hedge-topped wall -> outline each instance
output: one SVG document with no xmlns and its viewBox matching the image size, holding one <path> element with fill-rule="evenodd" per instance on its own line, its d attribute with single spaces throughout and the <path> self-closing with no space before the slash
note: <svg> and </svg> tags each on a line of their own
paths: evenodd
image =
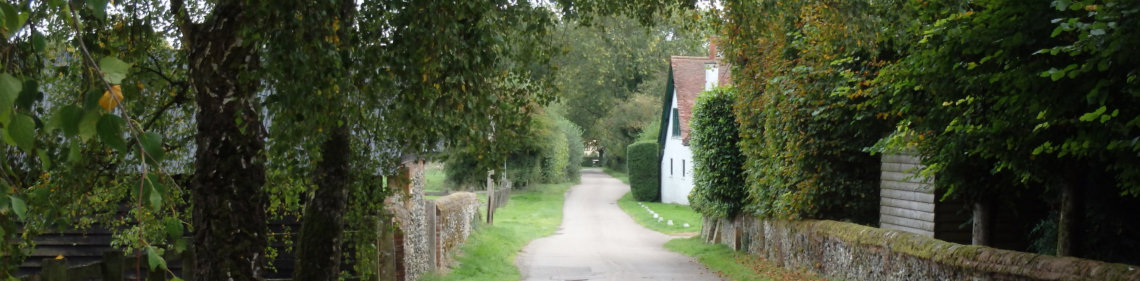
<svg viewBox="0 0 1140 281">
<path fill-rule="evenodd" d="M 631 191 L 635 200 L 640 201 L 658 201 L 660 198 L 660 178 L 659 159 L 658 155 L 659 151 L 659 145 L 654 141 L 641 141 L 633 143 L 627 147 L 627 161 Z"/>
<path fill-rule="evenodd" d="M 951 243 L 911 233 L 868 227 L 845 222 L 812 220 L 794 221 L 759 219 L 752 217 L 738 217 L 734 219 L 706 219 L 701 236 L 713 242 L 725 244 L 736 249 L 764 257 L 786 268 L 799 268 L 830 278 L 845 280 L 1034 280 L 1140 280 L 1140 267 L 1067 257 L 1060 257 L 1004 250 L 986 247 Z"/>
</svg>

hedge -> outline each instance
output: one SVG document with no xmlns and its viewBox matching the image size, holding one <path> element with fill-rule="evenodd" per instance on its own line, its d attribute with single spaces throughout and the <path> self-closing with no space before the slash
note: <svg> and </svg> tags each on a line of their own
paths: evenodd
<svg viewBox="0 0 1140 281">
<path fill-rule="evenodd" d="M 691 146 L 693 155 L 694 179 L 694 190 L 688 197 L 693 209 L 707 216 L 725 218 L 734 217 L 746 203 L 746 186 L 744 179 L 743 167 L 745 159 L 738 147 L 739 137 L 737 123 L 733 115 L 733 107 L 735 99 L 735 90 L 730 88 L 718 88 L 699 95 L 694 106 L 691 121 Z"/>
<path fill-rule="evenodd" d="M 660 184 L 659 151 L 658 144 L 654 141 L 640 141 L 632 144 L 627 147 L 627 163 L 631 188 L 631 192 L 635 200 L 642 201 L 659 201 L 660 197 Z"/>
</svg>

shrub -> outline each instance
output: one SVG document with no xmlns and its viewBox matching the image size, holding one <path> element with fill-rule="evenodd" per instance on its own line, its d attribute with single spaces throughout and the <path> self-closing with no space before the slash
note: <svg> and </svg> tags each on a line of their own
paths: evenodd
<svg viewBox="0 0 1140 281">
<path fill-rule="evenodd" d="M 743 173 L 744 156 L 740 152 L 738 145 L 739 140 L 738 125 L 733 115 L 733 109 L 735 90 L 728 88 L 718 88 L 699 95 L 694 106 L 691 121 L 691 146 L 693 155 L 694 175 L 694 188 L 689 197 L 693 209 L 707 216 L 718 217 L 733 217 L 739 212 L 745 203 L 747 193 Z"/>
<path fill-rule="evenodd" d="M 640 201 L 658 201 L 660 196 L 659 155 L 659 151 L 658 144 L 654 141 L 641 141 L 627 146 L 627 155 L 628 167 L 631 189 L 634 199 Z"/>
<path fill-rule="evenodd" d="M 564 176 L 571 182 L 578 182 L 580 177 L 580 168 L 581 170 L 584 154 L 584 143 L 582 137 L 582 130 L 576 124 L 565 118 L 559 116 L 556 121 L 557 125 L 564 134 L 567 141 L 568 153 L 568 164 L 565 168 Z"/>
</svg>

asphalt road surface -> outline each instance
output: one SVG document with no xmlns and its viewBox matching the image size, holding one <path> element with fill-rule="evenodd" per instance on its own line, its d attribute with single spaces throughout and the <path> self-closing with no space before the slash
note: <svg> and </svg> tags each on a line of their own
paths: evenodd
<svg viewBox="0 0 1140 281">
<path fill-rule="evenodd" d="M 689 281 L 724 280 L 690 257 L 663 249 L 663 244 L 673 237 L 640 226 L 617 206 L 616 201 L 630 188 L 619 180 L 609 176 L 597 169 L 583 169 L 581 184 L 572 187 L 567 194 L 562 225 L 554 235 L 533 241 L 522 250 L 516 260 L 516 264 L 520 269 L 524 280 L 607 280 L 620 281 L 643 280 L 684 280 Z"/>
</svg>

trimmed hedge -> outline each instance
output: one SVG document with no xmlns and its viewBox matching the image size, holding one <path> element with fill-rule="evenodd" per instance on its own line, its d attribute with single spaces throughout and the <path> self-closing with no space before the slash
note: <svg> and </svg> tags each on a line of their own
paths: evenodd
<svg viewBox="0 0 1140 281">
<path fill-rule="evenodd" d="M 723 218 L 731 218 L 740 212 L 746 202 L 747 193 L 743 169 L 745 159 L 739 148 L 738 124 L 733 116 L 733 106 L 735 102 L 735 90 L 731 88 L 718 88 L 698 95 L 694 106 L 691 124 L 691 146 L 693 155 L 694 179 L 694 188 L 689 197 L 693 209 L 707 216 Z"/>
<path fill-rule="evenodd" d="M 659 145 L 654 141 L 640 141 L 632 144 L 627 147 L 627 163 L 632 196 L 635 200 L 642 201 L 659 201 L 660 197 L 660 190 Z"/>
</svg>

